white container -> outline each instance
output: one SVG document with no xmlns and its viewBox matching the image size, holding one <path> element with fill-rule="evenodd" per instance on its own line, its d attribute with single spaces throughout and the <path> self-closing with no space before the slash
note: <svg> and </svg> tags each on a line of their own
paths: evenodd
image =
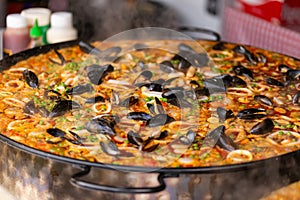
<svg viewBox="0 0 300 200">
<path fill-rule="evenodd" d="M 11 14 L 7 16 L 6 21 L 7 27 L 3 34 L 3 37 L 4 49 L 7 53 L 11 54 L 19 52 L 26 49 L 30 41 L 29 32 L 26 19 L 19 14 Z"/>
<path fill-rule="evenodd" d="M 73 26 L 73 18 L 72 13 L 68 12 L 56 12 L 51 15 L 51 26 L 49 30 L 48 28 L 47 35 L 47 39 L 48 43 L 53 44 L 51 43 L 56 43 L 74 40 L 78 39 L 77 38 L 77 31 Z"/>
<path fill-rule="evenodd" d="M 48 44 L 46 36 L 48 30 L 50 26 L 50 20 L 51 12 L 50 10 L 46 8 L 42 8 L 36 7 L 37 8 L 32 8 L 26 9 L 21 12 L 21 16 L 23 16 L 26 18 L 29 28 L 33 27 L 36 19 L 38 22 L 39 26 L 42 31 L 42 40 L 43 44 Z"/>
<path fill-rule="evenodd" d="M 37 18 L 39 25 L 40 26 L 49 26 L 50 24 L 50 20 L 51 12 L 49 9 L 45 8 L 30 8 L 22 11 L 21 14 L 23 16 L 27 19 L 27 23 L 29 27 L 35 26 L 34 25 L 35 21 Z"/>
</svg>

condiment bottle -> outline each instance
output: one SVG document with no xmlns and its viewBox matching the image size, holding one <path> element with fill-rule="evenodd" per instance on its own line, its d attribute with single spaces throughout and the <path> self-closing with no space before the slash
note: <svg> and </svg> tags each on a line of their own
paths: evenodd
<svg viewBox="0 0 300 200">
<path fill-rule="evenodd" d="M 47 32 L 47 39 L 48 43 L 56 43 L 74 40 L 78 39 L 77 38 L 77 31 L 73 26 L 73 18 L 72 13 L 68 12 L 56 12 L 51 15 L 51 26 L 49 30 Z"/>
<path fill-rule="evenodd" d="M 31 48 L 32 48 L 36 47 L 41 46 L 43 45 L 42 36 L 42 31 L 38 25 L 38 21 L 36 18 L 34 26 L 30 29 L 30 34 L 31 40 L 28 47 Z"/>
<path fill-rule="evenodd" d="M 23 16 L 27 19 L 27 22 L 30 29 L 34 24 L 36 19 L 38 20 L 39 28 L 41 29 L 42 33 L 42 40 L 44 45 L 47 44 L 48 44 L 46 36 L 47 31 L 50 27 L 50 20 L 51 12 L 49 9 L 45 8 L 36 7 L 34 8 L 29 8 L 22 11 L 21 14 Z"/>
<path fill-rule="evenodd" d="M 7 27 L 3 34 L 3 41 L 4 51 L 9 53 L 11 56 L 11 54 L 19 52 L 26 49 L 27 48 L 30 41 L 29 32 L 26 19 L 19 14 L 9 14 L 6 19 L 6 20 Z"/>
</svg>

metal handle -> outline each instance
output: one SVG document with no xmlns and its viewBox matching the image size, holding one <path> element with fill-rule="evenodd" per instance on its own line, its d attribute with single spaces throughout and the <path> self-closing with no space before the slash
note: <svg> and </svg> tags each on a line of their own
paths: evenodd
<svg viewBox="0 0 300 200">
<path fill-rule="evenodd" d="M 181 32 L 191 32 L 202 33 L 213 36 L 215 37 L 215 41 L 220 41 L 221 37 L 217 32 L 207 29 L 203 28 L 195 27 L 180 26 L 175 29 Z M 201 38 L 196 38 L 199 39 Z"/>
<path fill-rule="evenodd" d="M 160 173 L 158 177 L 158 179 L 159 185 L 154 187 L 121 187 L 105 185 L 101 185 L 87 181 L 83 180 L 80 180 L 80 178 L 89 174 L 91 167 L 87 166 L 83 166 L 81 171 L 75 174 L 71 177 L 70 182 L 74 185 L 82 188 L 96 190 L 109 192 L 128 193 L 134 194 L 145 193 L 153 193 L 161 191 L 165 189 L 166 188 L 166 184 L 165 183 L 164 178 L 173 177 L 178 177 L 178 175 L 176 174 L 172 174 Z"/>
</svg>

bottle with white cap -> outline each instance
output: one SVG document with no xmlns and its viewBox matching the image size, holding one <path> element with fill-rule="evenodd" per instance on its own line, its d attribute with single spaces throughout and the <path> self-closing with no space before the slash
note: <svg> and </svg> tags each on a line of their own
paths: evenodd
<svg viewBox="0 0 300 200">
<path fill-rule="evenodd" d="M 78 39 L 77 38 L 77 31 L 73 26 L 73 17 L 72 13 L 68 12 L 56 12 L 51 15 L 51 26 L 49 30 L 48 28 L 47 35 L 47 39 L 48 43 L 56 43 L 74 40 Z"/>
<path fill-rule="evenodd" d="M 30 41 L 29 30 L 27 24 L 26 18 L 23 17 L 19 14 L 9 14 L 6 18 L 6 29 L 3 34 L 3 41 L 4 51 L 10 54 L 16 53 L 26 49 Z"/>
<path fill-rule="evenodd" d="M 27 19 L 28 27 L 30 28 L 34 26 L 37 19 L 39 26 L 40 30 L 41 28 L 42 34 L 42 40 L 43 44 L 47 44 L 47 40 L 46 35 L 48 28 L 49 30 L 50 24 L 50 19 L 51 11 L 48 9 L 47 8 L 35 7 L 36 8 L 32 8 L 24 9 L 21 13 L 21 15 L 25 17 Z"/>
</svg>

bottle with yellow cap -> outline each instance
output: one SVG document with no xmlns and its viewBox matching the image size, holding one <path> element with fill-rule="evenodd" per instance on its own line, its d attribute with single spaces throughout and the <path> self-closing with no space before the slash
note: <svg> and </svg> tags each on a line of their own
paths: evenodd
<svg viewBox="0 0 300 200">
<path fill-rule="evenodd" d="M 42 33 L 43 35 L 42 31 L 38 25 L 38 21 L 36 18 L 34 26 L 30 29 L 30 34 L 31 40 L 28 47 L 30 48 L 39 47 L 37 46 L 42 46 L 43 44 L 42 37 Z"/>
</svg>

